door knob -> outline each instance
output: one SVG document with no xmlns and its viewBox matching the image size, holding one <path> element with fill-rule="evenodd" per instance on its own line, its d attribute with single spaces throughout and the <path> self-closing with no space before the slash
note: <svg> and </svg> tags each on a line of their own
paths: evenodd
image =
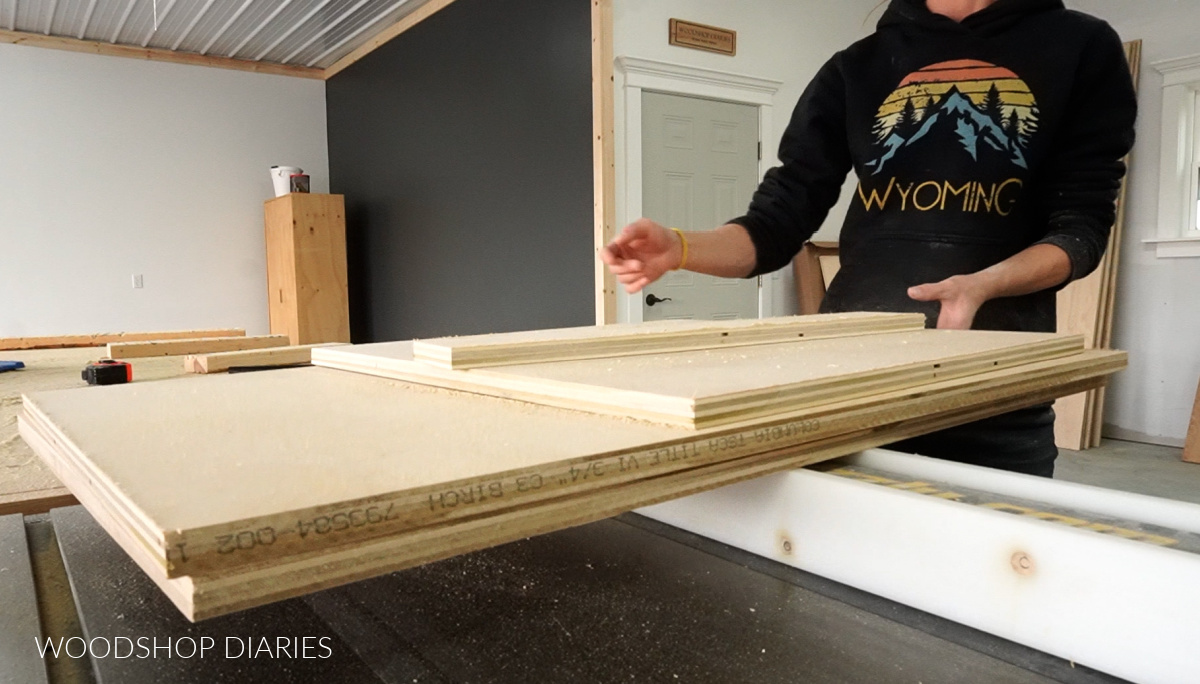
<svg viewBox="0 0 1200 684">
<path fill-rule="evenodd" d="M 671 301 L 671 298 L 660 298 L 651 293 L 646 296 L 645 300 L 646 306 L 654 306 L 654 305 L 662 302 Z"/>
</svg>

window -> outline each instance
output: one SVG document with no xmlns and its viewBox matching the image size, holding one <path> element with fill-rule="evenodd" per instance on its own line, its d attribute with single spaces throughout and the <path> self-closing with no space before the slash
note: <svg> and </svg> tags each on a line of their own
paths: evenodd
<svg viewBox="0 0 1200 684">
<path fill-rule="evenodd" d="M 1163 75 L 1161 147 L 1157 236 L 1145 241 L 1155 243 L 1159 257 L 1200 257 L 1200 55 L 1157 62 L 1152 66 Z"/>
</svg>

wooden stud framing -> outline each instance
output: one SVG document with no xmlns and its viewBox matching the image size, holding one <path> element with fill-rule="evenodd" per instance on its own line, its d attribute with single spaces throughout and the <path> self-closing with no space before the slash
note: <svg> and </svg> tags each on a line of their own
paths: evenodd
<svg viewBox="0 0 1200 684">
<path fill-rule="evenodd" d="M 267 74 L 318 79 L 326 78 L 324 69 L 202 55 L 156 48 L 139 47 L 66 37 L 42 35 L 18 31 L 0 30 L 0 43 L 23 45 L 94 54 L 219 68 Z"/>
<path fill-rule="evenodd" d="M 592 0 L 591 18 L 592 36 L 593 150 L 595 259 L 596 323 L 602 325 L 616 322 L 616 280 L 598 256 L 601 251 L 616 235 L 614 114 L 613 45 L 613 23 L 612 0 Z"/>
</svg>

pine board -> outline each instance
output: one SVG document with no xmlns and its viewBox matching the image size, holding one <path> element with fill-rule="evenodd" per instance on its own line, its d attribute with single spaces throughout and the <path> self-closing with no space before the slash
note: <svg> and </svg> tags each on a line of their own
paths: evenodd
<svg viewBox="0 0 1200 684">
<path fill-rule="evenodd" d="M 879 392 L 1082 351 L 1083 337 L 1028 333 L 921 329 L 908 331 L 657 354 L 516 365 L 458 371 L 447 370 L 415 360 L 414 343 L 396 342 L 313 350 L 313 361 L 316 365 L 548 405 L 643 419 L 691 428 L 709 427 Z"/>
<path fill-rule="evenodd" d="M 450 369 L 462 369 L 523 363 L 603 358 L 619 356 L 760 344 L 820 337 L 920 329 L 925 325 L 919 314 L 867 313 L 848 313 L 725 321 L 668 320 L 649 323 L 623 324 L 417 340 L 412 345 L 413 357 L 424 362 Z"/>
<path fill-rule="evenodd" d="M 1124 353 L 1096 351 L 937 384 L 937 390 L 904 397 L 900 392 L 879 396 L 880 400 L 902 410 L 893 414 L 891 423 L 784 448 L 756 452 L 748 456 L 590 492 L 587 497 L 562 497 L 511 508 L 497 513 L 411 530 L 348 545 L 245 566 L 233 572 L 169 579 L 115 513 L 88 488 L 80 492 L 80 498 L 97 519 L 189 619 L 202 619 L 361 579 L 539 533 L 604 518 L 626 510 L 839 455 L 1044 401 L 1063 393 L 1098 385 L 1106 375 L 1124 366 Z M 42 436 L 44 427 L 22 420 L 22 431 L 43 456 L 57 448 Z M 271 375 L 308 373 L 315 376 L 321 369 L 282 371 Z M 269 488 L 266 495 L 279 495 L 283 488 Z M 231 377 L 249 380 L 265 374 Z M 595 418 L 613 424 L 613 419 Z"/>
<path fill-rule="evenodd" d="M 333 346 L 338 343 L 316 344 L 268 348 L 266 349 L 233 351 L 202 354 L 188 354 L 184 360 L 185 372 L 202 374 L 228 371 L 232 367 L 256 367 L 280 365 L 292 365 L 307 364 L 311 362 L 311 351 L 314 347 Z"/>
<path fill-rule="evenodd" d="M 159 340 L 136 342 L 109 343 L 107 348 L 108 358 L 122 359 L 209 353 L 257 349 L 286 346 L 290 343 L 287 335 L 267 335 L 261 336 L 221 337 L 172 340 Z"/>
<path fill-rule="evenodd" d="M 224 329 L 142 332 L 97 333 L 82 335 L 0 338 L 0 350 L 30 350 L 102 346 L 112 343 L 157 340 L 244 336 L 246 331 L 236 328 Z"/>
</svg>

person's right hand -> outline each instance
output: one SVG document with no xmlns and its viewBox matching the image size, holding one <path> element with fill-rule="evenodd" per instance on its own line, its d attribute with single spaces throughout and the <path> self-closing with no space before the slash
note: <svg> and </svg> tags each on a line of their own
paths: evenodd
<svg viewBox="0 0 1200 684">
<path fill-rule="evenodd" d="M 627 292 L 634 293 L 655 281 L 668 271 L 678 268 L 682 260 L 682 244 L 679 236 L 673 231 L 649 219 L 641 218 L 626 226 L 616 238 L 601 251 L 601 258 L 609 269 L 624 286 Z"/>
</svg>

